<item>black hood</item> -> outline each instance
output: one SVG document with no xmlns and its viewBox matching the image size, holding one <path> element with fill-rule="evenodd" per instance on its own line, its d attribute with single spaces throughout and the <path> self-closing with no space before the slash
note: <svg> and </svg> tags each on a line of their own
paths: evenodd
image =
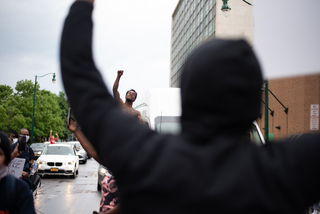
<svg viewBox="0 0 320 214">
<path fill-rule="evenodd" d="M 258 116 L 260 112 L 261 98 L 262 76 L 261 70 L 258 62 L 250 46 L 243 40 L 213 40 L 204 44 L 198 48 L 190 55 L 186 61 L 182 72 L 181 83 L 182 115 L 181 120 L 183 133 L 200 140 L 209 140 L 214 136 L 222 134 L 233 135 L 241 134 L 249 129 L 252 123 Z"/>
</svg>

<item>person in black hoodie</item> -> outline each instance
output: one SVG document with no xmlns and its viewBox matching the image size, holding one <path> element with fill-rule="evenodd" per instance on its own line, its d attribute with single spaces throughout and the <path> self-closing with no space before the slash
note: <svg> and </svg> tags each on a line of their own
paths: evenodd
<svg viewBox="0 0 320 214">
<path fill-rule="evenodd" d="M 268 142 L 265 146 L 259 147 L 243 139 L 242 135 L 247 131 L 260 112 L 262 76 L 259 64 L 250 46 L 244 40 L 212 40 L 198 47 L 187 59 L 183 69 L 181 81 L 182 116 L 181 115 L 182 133 L 178 136 L 158 134 L 128 115 L 124 114 L 117 103 L 109 93 L 94 63 L 92 56 L 92 22 L 93 0 L 86 2 L 77 0 L 72 6 L 65 22 L 62 35 L 60 55 L 62 77 L 66 93 L 83 132 L 95 148 L 102 163 L 112 171 L 118 183 L 121 201 L 121 213 L 167 213 L 245 213 L 300 214 L 310 205 L 320 199 L 320 174 L 317 169 L 320 165 L 320 137 L 316 135 L 279 143 Z"/>
</svg>

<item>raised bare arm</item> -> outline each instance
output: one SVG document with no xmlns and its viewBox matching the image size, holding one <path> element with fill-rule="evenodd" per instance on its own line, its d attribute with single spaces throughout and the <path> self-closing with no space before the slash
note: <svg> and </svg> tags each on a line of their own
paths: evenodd
<svg viewBox="0 0 320 214">
<path fill-rule="evenodd" d="M 79 128 L 77 122 L 72 116 L 69 124 L 67 128 L 75 134 L 78 140 L 82 146 L 90 156 L 94 158 L 97 162 L 101 163 L 97 153 L 95 149 L 92 145 L 91 143 L 82 132 Z"/>
<path fill-rule="evenodd" d="M 119 83 L 120 79 L 123 74 L 123 70 L 118 70 L 117 73 L 117 77 L 114 83 L 113 88 L 113 94 L 115 99 L 119 102 L 121 103 L 119 104 L 123 104 L 123 102 L 118 91 Z"/>
</svg>

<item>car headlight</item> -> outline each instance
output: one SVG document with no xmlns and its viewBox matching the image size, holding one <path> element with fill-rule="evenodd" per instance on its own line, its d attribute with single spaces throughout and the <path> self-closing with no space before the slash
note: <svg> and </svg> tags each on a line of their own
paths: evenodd
<svg viewBox="0 0 320 214">
<path fill-rule="evenodd" d="M 108 171 L 104 168 L 100 168 L 99 173 L 101 175 L 105 175 L 107 172 Z"/>
<path fill-rule="evenodd" d="M 46 165 L 46 162 L 44 161 L 39 161 L 39 164 L 44 165 Z"/>
<path fill-rule="evenodd" d="M 73 165 L 74 163 L 74 161 L 70 161 L 68 162 L 64 162 L 64 165 Z"/>
<path fill-rule="evenodd" d="M 41 154 L 41 151 L 40 151 L 38 152 L 37 153 L 37 154 Z"/>
</svg>

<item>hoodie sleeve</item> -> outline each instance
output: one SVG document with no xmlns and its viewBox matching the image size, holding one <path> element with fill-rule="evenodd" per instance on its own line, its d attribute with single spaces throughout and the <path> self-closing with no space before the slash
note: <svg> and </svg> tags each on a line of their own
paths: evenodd
<svg viewBox="0 0 320 214">
<path fill-rule="evenodd" d="M 273 206 L 278 210 L 282 209 L 283 213 L 290 211 L 289 213 L 303 213 L 306 207 L 310 206 L 315 202 L 319 201 L 320 179 L 319 165 L 320 161 L 320 135 L 314 135 L 312 136 L 302 137 L 298 139 L 277 143 L 269 142 L 264 146 L 259 149 L 259 152 L 255 152 L 251 157 L 255 157 L 255 159 L 250 159 L 250 165 L 254 166 L 251 171 L 255 173 L 248 189 L 253 188 L 257 193 L 255 198 L 265 198 L 262 200 L 269 208 Z"/>
<path fill-rule="evenodd" d="M 92 16 L 93 6 L 85 2 L 75 2 L 72 6 L 64 24 L 61 42 L 60 53 L 61 71 L 64 87 L 75 116 L 83 132 L 93 145 L 97 152 L 103 164 L 116 174 L 118 170 L 124 167 L 124 164 L 139 147 L 146 139 L 146 137 L 151 131 L 146 127 L 131 116 L 123 113 L 118 104 L 109 93 L 94 63 L 92 55 L 92 33 L 93 25 L 91 17 Z M 117 164 L 110 165 L 110 162 L 116 162 Z"/>
</svg>

